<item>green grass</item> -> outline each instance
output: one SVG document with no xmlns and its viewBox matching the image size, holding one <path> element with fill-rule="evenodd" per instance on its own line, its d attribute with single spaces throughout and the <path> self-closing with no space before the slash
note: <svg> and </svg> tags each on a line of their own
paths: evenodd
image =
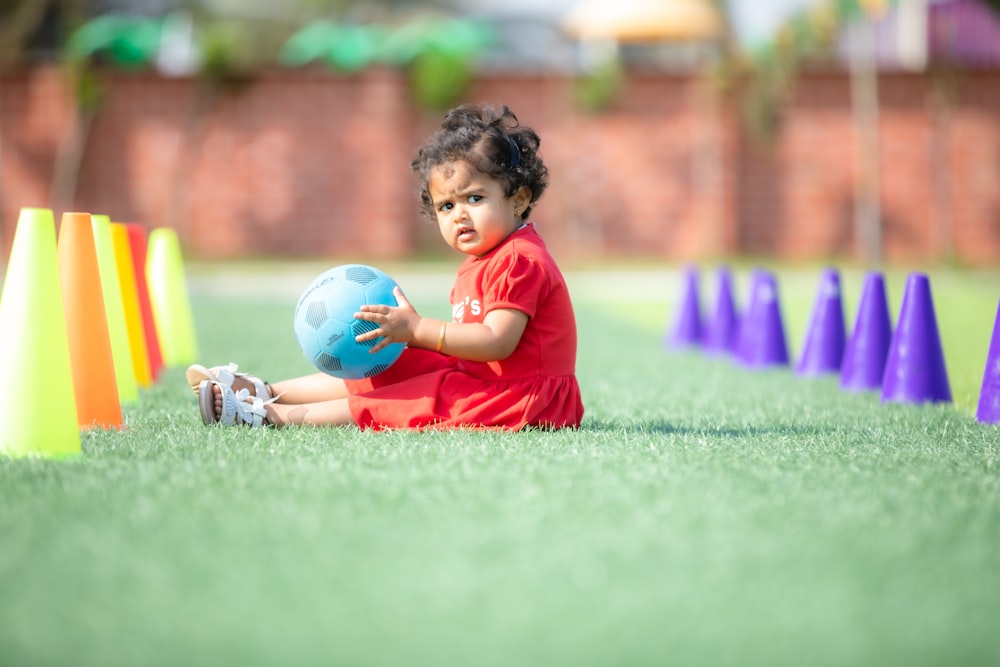
<svg viewBox="0 0 1000 667">
<path fill-rule="evenodd" d="M 0 665 L 336 664 L 341 665 L 990 665 L 1000 661 L 995 627 L 1000 614 L 1000 429 L 973 420 L 974 397 L 953 405 L 880 405 L 877 395 L 842 393 L 834 378 L 801 379 L 785 368 L 753 373 L 697 353 L 667 353 L 660 344 L 677 281 L 670 272 L 655 276 L 663 285 L 621 297 L 612 277 L 579 275 L 574 282 L 581 337 L 579 373 L 588 412 L 582 429 L 550 433 L 363 433 L 353 429 L 292 428 L 278 431 L 204 428 L 180 369 L 171 369 L 126 412 L 127 430 L 85 432 L 83 456 L 67 461 L 0 459 Z M 236 362 L 269 378 L 307 370 L 291 338 L 290 321 L 298 275 L 269 276 L 263 294 L 239 279 L 220 291 L 207 270 L 194 282 L 194 307 L 206 363 Z M 1000 283 L 998 277 L 952 273 L 932 277 L 951 375 L 981 377 Z M 782 291 L 793 355 L 798 351 L 817 272 L 783 276 Z M 449 276 L 414 273 L 406 290 L 423 313 L 437 315 Z M 898 305 L 903 288 L 891 282 L 890 297 Z"/>
</svg>

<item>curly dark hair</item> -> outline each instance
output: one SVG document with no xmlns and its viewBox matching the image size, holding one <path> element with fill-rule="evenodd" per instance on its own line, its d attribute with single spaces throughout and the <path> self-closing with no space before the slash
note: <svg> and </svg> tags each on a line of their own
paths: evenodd
<svg viewBox="0 0 1000 667">
<path fill-rule="evenodd" d="M 420 176 L 419 191 L 421 211 L 432 219 L 436 216 L 428 187 L 429 174 L 434 167 L 453 162 L 464 161 L 483 174 L 500 183 L 506 196 L 512 196 L 523 186 L 531 191 L 529 206 L 521 213 L 521 219 L 527 219 L 534 205 L 548 185 L 548 170 L 538 153 L 541 138 L 529 127 L 520 125 L 516 115 L 505 105 L 464 104 L 447 112 L 438 131 L 421 146 L 411 164 L 411 169 Z"/>
</svg>

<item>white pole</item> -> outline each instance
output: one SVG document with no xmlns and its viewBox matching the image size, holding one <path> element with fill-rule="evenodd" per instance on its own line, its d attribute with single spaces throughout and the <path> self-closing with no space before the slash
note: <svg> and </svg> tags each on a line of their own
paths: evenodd
<svg viewBox="0 0 1000 667">
<path fill-rule="evenodd" d="M 879 194 L 880 190 L 879 171 L 879 117 L 877 55 L 877 30 L 875 20 L 865 17 L 856 34 L 858 38 L 851 49 L 850 66 L 851 96 L 857 141 L 856 152 L 857 159 L 855 185 L 855 231 L 862 261 L 869 266 L 879 263 L 882 255 L 882 236 Z"/>
</svg>

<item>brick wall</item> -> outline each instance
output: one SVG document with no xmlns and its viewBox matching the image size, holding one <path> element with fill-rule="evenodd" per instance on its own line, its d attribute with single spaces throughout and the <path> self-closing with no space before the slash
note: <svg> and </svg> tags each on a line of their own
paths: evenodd
<svg viewBox="0 0 1000 667">
<path fill-rule="evenodd" d="M 105 73 L 106 97 L 86 134 L 74 195 L 62 199 L 52 185 L 60 158 L 85 126 L 73 114 L 66 84 L 56 70 L 41 68 L 0 75 L 0 240 L 6 258 L 22 205 L 106 213 L 115 220 L 175 226 L 190 257 L 261 255 L 394 258 L 441 247 L 434 225 L 418 218 L 409 163 L 414 148 L 439 119 L 412 107 L 403 75 L 391 70 L 371 70 L 357 76 L 340 76 L 320 70 L 274 71 L 238 88 L 211 91 L 188 79 L 162 79 L 148 73 Z M 534 217 L 558 253 L 565 257 L 638 255 L 675 260 L 731 256 L 739 253 L 802 259 L 854 258 L 860 253 L 853 223 L 856 141 L 848 76 L 839 72 L 810 72 L 801 77 L 783 111 L 781 130 L 772 143 L 760 144 L 742 127 L 734 101 L 697 78 L 646 73 L 631 74 L 620 100 L 599 114 L 585 114 L 572 105 L 572 83 L 561 76 L 485 76 L 469 94 L 472 99 L 506 103 L 539 132 L 553 180 Z M 885 257 L 896 262 L 954 259 L 981 266 L 1000 262 L 1000 71 L 972 71 L 949 75 L 883 75 L 880 79 L 880 199 Z"/>
</svg>

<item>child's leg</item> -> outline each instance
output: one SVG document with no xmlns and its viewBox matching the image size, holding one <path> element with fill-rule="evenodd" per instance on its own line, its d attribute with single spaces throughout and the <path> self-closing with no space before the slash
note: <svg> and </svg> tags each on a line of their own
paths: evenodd
<svg viewBox="0 0 1000 667">
<path fill-rule="evenodd" d="M 196 395 L 200 384 L 204 380 L 219 381 L 229 385 L 235 393 L 246 388 L 252 397 L 261 394 L 261 398 L 282 395 L 280 401 L 286 403 L 308 403 L 346 397 L 349 393 L 343 380 L 323 373 L 317 373 L 269 384 L 250 374 L 237 372 L 235 364 L 210 368 L 195 364 L 187 369 L 187 379 Z M 221 396 L 217 390 L 216 395 Z"/>
<path fill-rule="evenodd" d="M 341 425 L 349 425 L 354 423 L 348 404 L 346 387 L 342 380 L 321 373 L 283 381 L 272 386 L 278 398 L 266 404 L 267 418 L 270 423 L 277 426 L 288 424 L 308 424 L 320 426 Z M 211 383 L 214 401 L 215 415 L 221 414 L 223 407 L 222 390 L 218 384 Z"/>
<path fill-rule="evenodd" d="M 323 402 L 347 397 L 349 393 L 343 380 L 323 373 L 317 373 L 309 375 L 285 380 L 274 383 L 271 385 L 274 396 L 279 396 L 276 402 L 282 404 L 303 404 Z"/>
<path fill-rule="evenodd" d="M 355 423 L 348 406 L 347 397 L 338 399 L 301 404 L 292 404 L 275 402 L 266 405 L 268 421 L 273 425 L 278 426 L 290 424 L 305 424 L 319 426 L 351 425 Z"/>
</svg>

